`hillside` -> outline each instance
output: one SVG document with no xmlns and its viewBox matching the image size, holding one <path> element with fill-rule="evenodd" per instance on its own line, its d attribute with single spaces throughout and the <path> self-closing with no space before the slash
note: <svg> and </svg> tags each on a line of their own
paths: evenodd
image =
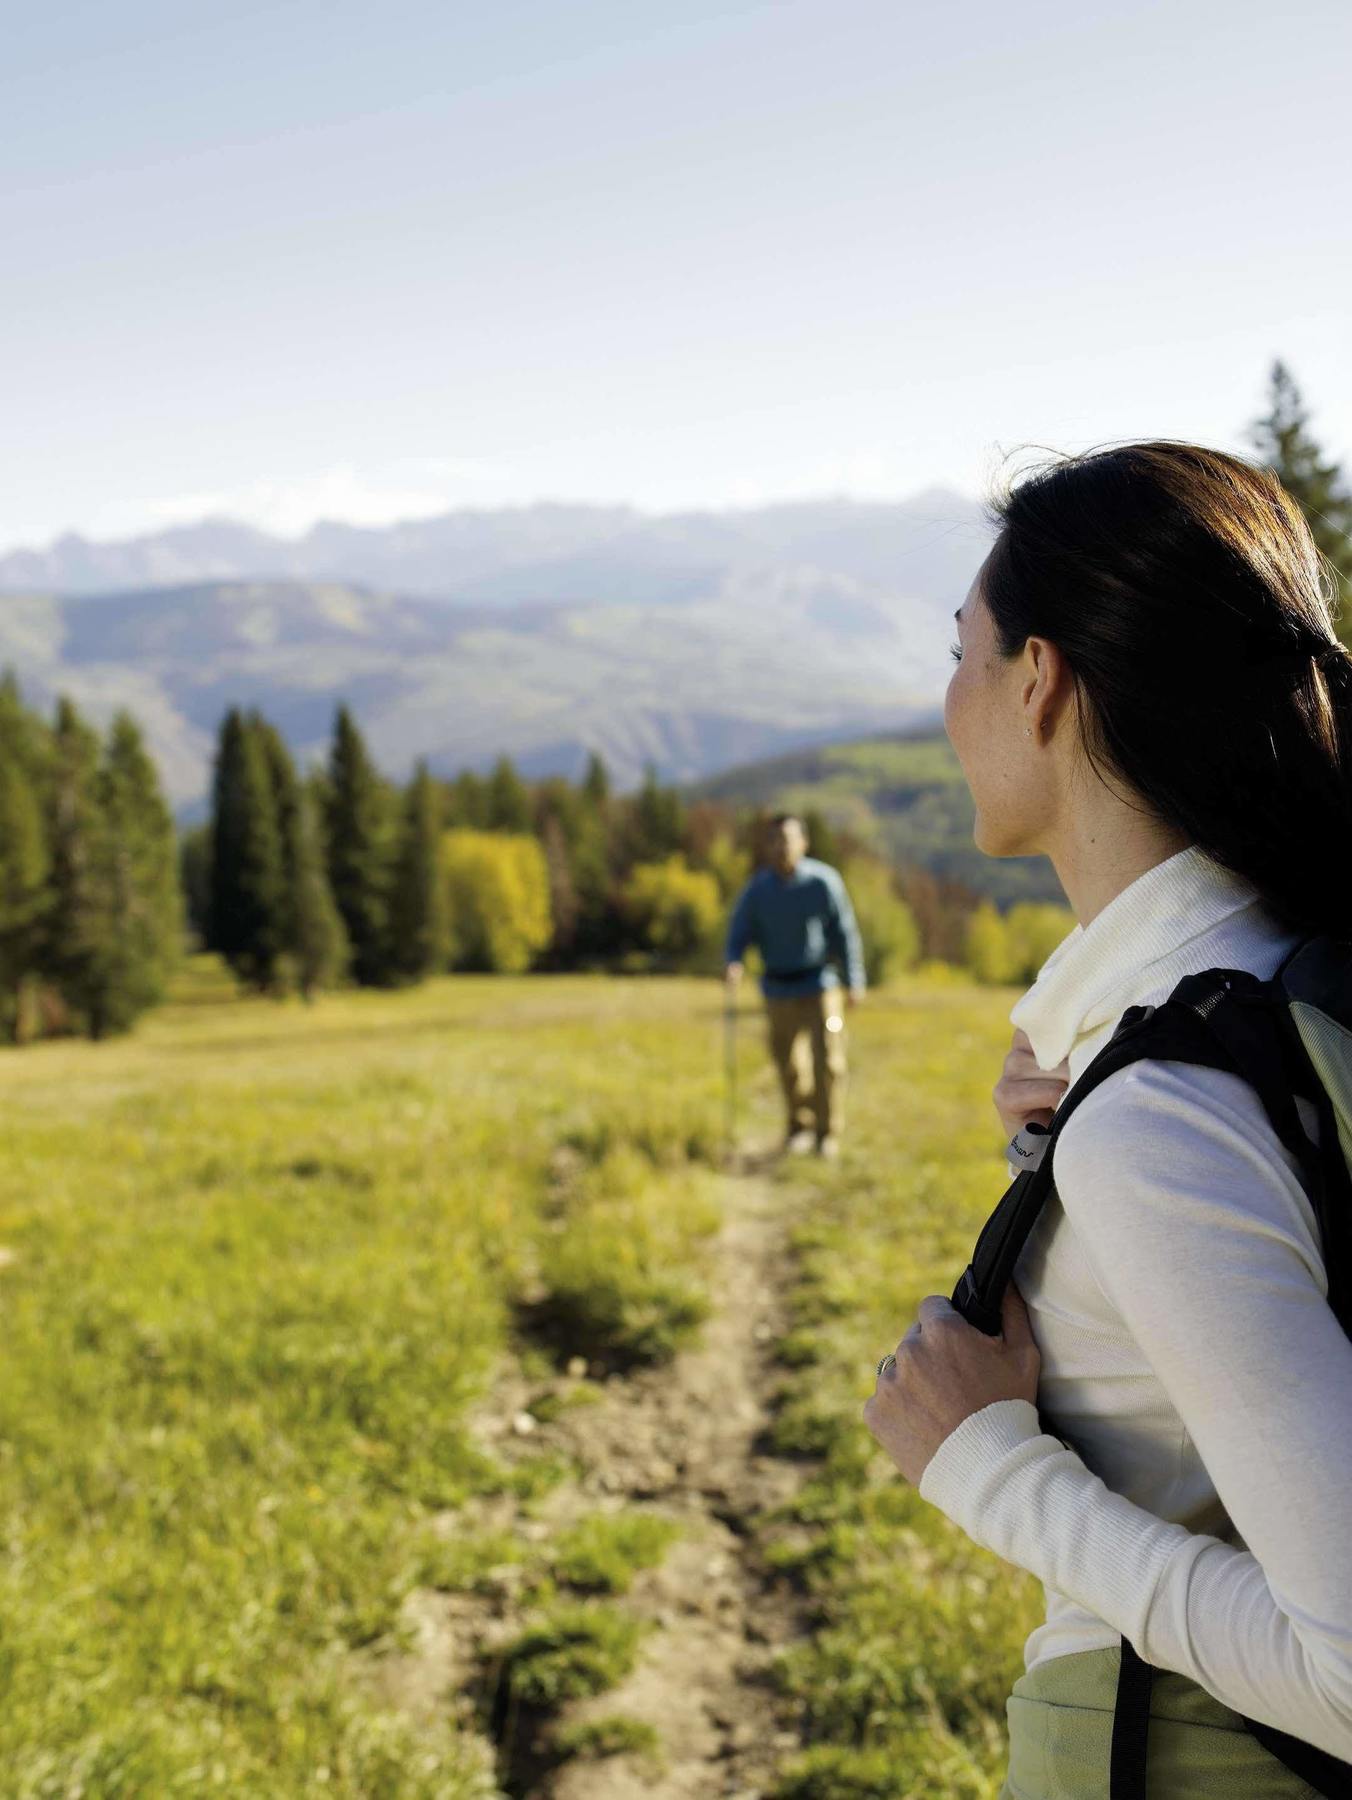
<svg viewBox="0 0 1352 1800">
<path fill-rule="evenodd" d="M 982 855 L 972 842 L 973 806 L 956 757 L 944 737 L 930 730 L 917 734 L 891 734 L 797 750 L 731 770 L 697 786 L 699 796 L 780 809 L 819 809 L 828 819 L 898 861 L 915 863 L 960 882 L 1005 904 L 1028 899 L 1064 900 L 1058 881 L 1045 857 L 995 860 Z"/>
<path fill-rule="evenodd" d="M 206 793 L 215 728 L 228 705 L 258 706 L 273 718 L 303 761 L 322 752 L 336 701 L 352 703 L 385 770 L 401 778 L 419 756 L 444 773 L 488 764 L 505 751 L 529 774 L 579 773 L 589 750 L 603 754 L 620 786 L 634 785 L 650 762 L 663 778 L 686 781 L 797 746 L 913 726 L 933 714 L 944 685 L 951 619 L 985 543 L 977 507 L 958 496 L 935 493 L 893 506 L 828 501 L 732 513 L 649 517 L 624 509 L 536 507 L 495 514 L 464 514 L 376 531 L 325 525 L 293 543 L 217 521 L 115 546 L 65 539 L 45 552 L 0 557 L 0 652 L 38 703 L 66 691 L 100 723 L 122 705 L 142 719 L 176 805 L 192 809 Z"/>
<path fill-rule="evenodd" d="M 323 754 L 337 700 L 353 705 L 382 767 L 401 777 L 419 756 L 446 774 L 511 754 L 527 774 L 579 773 L 590 749 L 603 754 L 620 786 L 634 785 L 650 761 L 665 779 L 685 780 L 786 747 L 930 716 L 942 681 L 943 631 L 922 603 L 874 604 L 847 580 L 811 572 L 765 571 L 758 576 L 727 576 L 705 597 L 680 603 L 579 606 L 453 607 L 335 584 L 225 583 L 89 597 L 13 596 L 0 601 L 0 665 L 15 668 L 31 700 L 44 705 L 64 691 L 100 722 L 124 705 L 141 719 L 175 805 L 191 808 L 205 796 L 218 720 L 230 704 L 258 707 L 275 721 L 303 762 Z"/>
</svg>

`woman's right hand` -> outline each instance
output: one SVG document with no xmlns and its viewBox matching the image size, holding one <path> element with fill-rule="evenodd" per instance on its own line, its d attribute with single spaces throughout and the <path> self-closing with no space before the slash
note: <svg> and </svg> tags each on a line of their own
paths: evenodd
<svg viewBox="0 0 1352 1800">
<path fill-rule="evenodd" d="M 1016 1028 L 1011 1049 L 1005 1060 L 1001 1077 L 993 1091 L 993 1100 L 1008 1139 L 1012 1138 L 1021 1127 L 1031 1120 L 1049 1126 L 1054 1112 L 1070 1081 L 1068 1061 L 1064 1061 L 1053 1071 L 1043 1071 L 1037 1065 L 1028 1035 Z"/>
</svg>

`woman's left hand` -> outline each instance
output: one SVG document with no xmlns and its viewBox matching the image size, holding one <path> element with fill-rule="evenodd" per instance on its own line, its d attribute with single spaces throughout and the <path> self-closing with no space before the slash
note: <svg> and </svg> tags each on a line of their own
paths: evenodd
<svg viewBox="0 0 1352 1800">
<path fill-rule="evenodd" d="M 1001 1335 L 992 1338 L 968 1323 L 946 1298 L 931 1296 L 921 1303 L 918 1318 L 897 1347 L 894 1363 L 888 1363 L 878 1377 L 875 1391 L 864 1407 L 864 1419 L 873 1435 L 908 1480 L 918 1485 L 928 1463 L 949 1434 L 969 1416 L 996 1401 L 1018 1398 L 1036 1402 L 1040 1357 L 1023 1300 L 1011 1282 L 1004 1297 Z"/>
</svg>

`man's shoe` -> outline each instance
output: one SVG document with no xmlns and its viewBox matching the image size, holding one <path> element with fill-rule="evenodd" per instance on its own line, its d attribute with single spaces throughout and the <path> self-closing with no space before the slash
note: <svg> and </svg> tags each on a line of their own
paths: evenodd
<svg viewBox="0 0 1352 1800">
<path fill-rule="evenodd" d="M 817 1141 L 816 1149 L 819 1157 L 831 1161 L 838 1160 L 840 1153 L 840 1140 L 833 1134 L 826 1134 Z"/>
<path fill-rule="evenodd" d="M 786 1154 L 798 1156 L 810 1154 L 816 1145 L 813 1132 L 806 1129 L 793 1131 L 787 1138 L 785 1148 Z"/>
</svg>

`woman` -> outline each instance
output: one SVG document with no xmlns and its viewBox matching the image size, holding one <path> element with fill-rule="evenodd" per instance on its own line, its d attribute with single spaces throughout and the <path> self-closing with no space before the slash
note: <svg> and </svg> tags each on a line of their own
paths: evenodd
<svg viewBox="0 0 1352 1800">
<path fill-rule="evenodd" d="M 1104 1796 L 1121 1637 L 1156 1669 L 1148 1766 L 1152 1796 L 1292 1797 L 1312 1793 L 1241 1726 L 1243 1714 L 1352 1760 L 1352 1346 L 1325 1303 L 1326 1279 L 1311 1205 L 1255 1094 L 1233 1074 L 1148 1060 L 1113 1074 L 1067 1123 L 1055 1156 L 1057 1194 L 1024 1249 L 1000 1338 L 987 1338 L 933 1297 L 881 1373 L 864 1416 L 903 1474 L 972 1537 L 1044 1581 L 1048 1606 L 1010 1700 L 1009 1800 Z M 1299 510 L 1272 477 L 1224 454 L 1181 444 L 1151 442 L 1071 459 L 1025 480 L 1001 506 L 999 537 L 963 604 L 944 722 L 975 799 L 977 845 L 990 856 L 1048 854 L 1079 921 L 1011 1014 L 1017 1033 L 994 1098 L 1007 1132 L 1050 1112 L 1132 1004 L 1161 1003 L 1186 973 L 1237 966 L 1266 979 L 1304 935 L 1347 932 L 1352 896 L 1352 660 L 1336 642 L 1319 558 Z"/>
</svg>

